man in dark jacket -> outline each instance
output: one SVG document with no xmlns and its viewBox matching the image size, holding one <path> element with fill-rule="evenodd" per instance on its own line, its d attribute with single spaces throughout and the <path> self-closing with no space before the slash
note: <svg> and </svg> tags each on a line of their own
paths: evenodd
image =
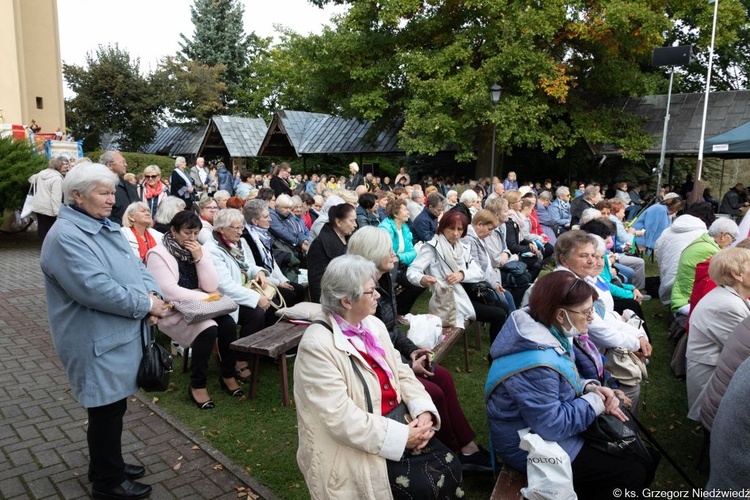
<svg viewBox="0 0 750 500">
<path fill-rule="evenodd" d="M 438 217 L 442 214 L 444 197 L 438 193 L 432 193 L 427 198 L 427 204 L 425 208 L 415 219 L 412 225 L 412 231 L 415 243 L 419 241 L 426 242 L 431 240 L 434 236 L 436 232 L 438 222 L 437 221 Z"/>
<path fill-rule="evenodd" d="M 123 180 L 123 176 L 127 173 L 127 163 L 125 159 L 119 151 L 107 151 L 99 157 L 99 163 L 105 165 L 113 172 L 117 174 L 120 180 L 116 186 L 115 195 L 115 202 L 111 214 L 107 219 L 122 225 L 122 218 L 127 207 L 132 203 L 136 201 L 140 201 L 136 187 L 129 182 Z"/>
<path fill-rule="evenodd" d="M 727 192 L 722 199 L 719 212 L 728 214 L 735 218 L 740 217 L 742 208 L 750 205 L 747 201 L 746 190 L 743 184 L 738 183 Z"/>
<path fill-rule="evenodd" d="M 217 165 L 218 169 L 217 173 L 218 177 L 218 189 L 227 191 L 231 196 L 234 192 L 233 185 L 233 178 L 232 173 L 228 170 L 223 162 L 219 162 Z"/>
<path fill-rule="evenodd" d="M 599 186 L 595 185 L 588 185 L 584 190 L 582 195 L 574 199 L 570 204 L 571 224 L 579 224 L 583 211 L 589 208 L 595 208 L 596 203 L 600 202 L 601 196 Z"/>
</svg>

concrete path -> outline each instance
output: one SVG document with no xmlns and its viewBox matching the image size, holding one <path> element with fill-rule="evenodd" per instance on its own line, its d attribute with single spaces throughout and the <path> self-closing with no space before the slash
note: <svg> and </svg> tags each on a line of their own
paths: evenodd
<svg viewBox="0 0 750 500">
<path fill-rule="evenodd" d="M 66 377 L 52 345 L 46 317 L 43 279 L 39 263 L 40 245 L 34 232 L 15 235 L 0 234 L 0 499 L 89 498 L 90 484 L 87 479 L 88 453 L 86 438 L 87 413 L 71 396 Z M 275 498 L 273 494 L 209 444 L 180 426 L 159 408 L 151 405 L 148 395 L 137 394 L 129 398 L 123 434 L 123 451 L 127 462 L 143 464 L 148 473 L 141 481 L 153 486 L 152 499 L 200 499 Z"/>
</svg>

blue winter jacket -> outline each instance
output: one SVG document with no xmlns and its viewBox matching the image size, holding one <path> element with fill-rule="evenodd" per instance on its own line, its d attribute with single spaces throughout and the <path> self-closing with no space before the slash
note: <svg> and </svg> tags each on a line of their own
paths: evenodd
<svg viewBox="0 0 750 500">
<path fill-rule="evenodd" d="M 309 233 L 305 237 L 305 233 L 300 231 L 299 228 L 295 222 L 294 217 L 291 213 L 285 216 L 279 213 L 277 210 L 271 209 L 269 213 L 271 220 L 269 231 L 274 238 L 278 239 L 291 246 L 295 247 L 299 246 L 305 241 L 309 241 Z"/>
<path fill-rule="evenodd" d="M 671 221 L 667 207 L 662 204 L 657 204 L 651 206 L 639 215 L 632 227 L 637 230 L 646 229 L 645 235 L 635 238 L 638 246 L 654 250 L 656 242 L 659 238 L 664 230 L 671 226 Z"/>
<path fill-rule="evenodd" d="M 568 454 L 573 462 L 583 445 L 583 438 L 579 436 L 604 409 L 602 399 L 595 393 L 580 395 L 568 379 L 557 370 L 544 366 L 535 366 L 520 369 L 497 385 L 487 397 L 487 413 L 490 426 L 490 435 L 493 447 L 510 466 L 522 472 L 526 471 L 527 452 L 520 449 L 518 431 L 528 427 L 545 440 L 557 442 Z M 545 326 L 535 321 L 525 308 L 512 313 L 493 344 L 490 353 L 494 364 L 507 362 L 510 355 L 527 351 L 552 350 L 563 358 L 564 363 L 574 364 L 560 344 Z M 580 387 L 599 382 L 583 378 L 580 382 Z"/>
</svg>

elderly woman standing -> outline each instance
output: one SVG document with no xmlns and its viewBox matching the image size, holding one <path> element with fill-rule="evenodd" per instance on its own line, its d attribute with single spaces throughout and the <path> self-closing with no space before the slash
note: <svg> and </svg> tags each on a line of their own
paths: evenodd
<svg viewBox="0 0 750 500">
<path fill-rule="evenodd" d="M 144 202 L 135 202 L 128 206 L 125 211 L 123 217 L 123 226 L 120 230 L 130 245 L 135 255 L 145 263 L 146 254 L 149 250 L 157 245 L 161 244 L 163 234 L 152 228 L 152 224 L 151 213 L 148 205 Z"/>
<path fill-rule="evenodd" d="M 272 250 L 272 237 L 268 231 L 271 221 L 268 205 L 265 201 L 258 199 L 247 201 L 243 210 L 246 225 L 241 237 L 247 244 L 250 251 L 250 255 L 256 265 L 265 269 L 268 281 L 277 286 L 287 305 L 291 306 L 304 300 L 305 292 L 305 287 L 297 283 L 291 282 L 282 272 L 274 257 Z"/>
<path fill-rule="evenodd" d="M 145 475 L 143 466 L 124 464 L 121 448 L 123 417 L 127 408 L 127 397 L 137 391 L 136 377 L 142 354 L 142 321 L 147 318 L 152 324 L 165 313 L 165 304 L 159 297 L 159 287 L 140 261 L 135 257 L 120 233 L 119 227 L 107 220 L 115 201 L 115 186 L 119 181 L 118 177 L 102 164 L 84 164 L 71 169 L 62 184 L 66 205 L 60 207 L 59 218 L 48 234 L 42 249 L 41 262 L 45 280 L 48 319 L 54 344 L 71 386 L 71 395 L 88 410 L 87 438 L 90 458 L 89 472 L 94 498 L 144 498 L 150 494 L 152 487 L 132 480 Z"/>
<path fill-rule="evenodd" d="M 163 236 L 163 245 L 151 249 L 147 256 L 147 267 L 161 287 L 166 301 L 203 300 L 218 294 L 218 277 L 210 256 L 204 252 L 197 239 L 201 224 L 200 219 L 192 211 L 186 210 L 175 215 L 170 224 L 170 232 Z M 235 353 L 228 347 L 236 338 L 236 324 L 230 314 L 188 325 L 181 313 L 173 311 L 159 321 L 159 329 L 184 347 L 190 346 L 192 350 L 191 380 L 188 386 L 188 396 L 200 410 L 214 409 L 215 404 L 208 394 L 207 387 L 208 360 L 216 342 L 220 358 L 220 386 L 234 397 L 242 396 L 242 390 L 235 379 Z"/>
<path fill-rule="evenodd" d="M 654 461 L 648 465 L 628 457 L 617 457 L 590 447 L 581 435 L 601 413 L 611 414 L 624 422 L 628 420 L 619 407 L 620 402 L 612 389 L 600 385 L 599 380 L 581 379 L 574 365 L 572 339 L 586 332 L 595 315 L 594 302 L 597 298 L 596 290 L 571 273 L 553 272 L 541 278 L 533 289 L 528 307 L 514 312 L 491 348 L 492 364 L 486 386 L 487 410 L 492 444 L 505 463 L 522 472 L 526 472 L 527 452 L 519 448 L 518 431 L 526 427 L 546 440 L 557 442 L 570 457 L 575 491 L 580 499 L 610 498 L 615 487 L 640 491 L 652 482 L 658 462 Z"/>
<path fill-rule="evenodd" d="M 444 213 L 438 226 L 437 233 L 433 239 L 421 246 L 417 257 L 407 271 L 407 277 L 411 283 L 425 288 L 452 285 L 455 299 L 455 317 L 457 326 L 463 326 L 467 320 L 475 320 L 490 323 L 490 337 L 493 341 L 507 317 L 507 312 L 499 306 L 481 303 L 475 296 L 469 296 L 462 286 L 455 286 L 461 283 L 477 283 L 485 279 L 484 272 L 472 258 L 470 246 L 461 242 L 461 238 L 466 236 L 469 223 L 460 212 L 454 210 Z M 433 290 L 433 298 L 437 291 Z"/>
<path fill-rule="evenodd" d="M 243 338 L 259 331 L 274 320 L 268 316 L 268 310 L 275 319 L 273 311 L 270 307 L 270 299 L 246 286 L 254 279 L 263 288 L 266 284 L 266 270 L 254 264 L 251 251 L 246 242 L 241 238 L 244 228 L 245 218 L 238 209 L 226 209 L 219 212 L 214 219 L 212 237 L 202 247 L 211 255 L 219 280 L 218 289 L 220 293 L 232 299 L 240 307 L 230 315 L 240 326 L 240 337 Z M 249 357 L 244 353 L 238 353 L 235 366 L 237 380 L 250 383 Z"/>
<path fill-rule="evenodd" d="M 169 195 L 168 190 L 161 181 L 161 169 L 156 165 L 149 165 L 143 170 L 144 180 L 139 189 L 141 200 L 146 203 L 150 211 L 152 219 L 155 219 L 158 208 L 161 204 Z"/>
<path fill-rule="evenodd" d="M 306 331 L 300 343 L 294 370 L 294 394 L 297 411 L 299 442 L 297 461 L 313 499 L 453 498 L 463 496 L 459 461 L 438 441 L 431 438 L 442 423 L 437 409 L 409 366 L 401 362 L 400 354 L 393 348 L 386 326 L 373 315 L 377 309 L 379 294 L 376 288 L 377 269 L 372 262 L 356 255 L 344 255 L 333 260 L 323 276 L 321 303 L 327 325 L 313 324 Z M 384 416 L 403 402 L 413 419 L 409 422 L 392 420 Z M 415 465 L 403 478 L 397 471 L 413 461 Z M 431 473 L 441 469 L 442 478 Z M 426 461 L 420 467 L 415 461 Z"/>
<path fill-rule="evenodd" d="M 702 298 L 697 304 L 689 319 L 689 333 L 686 352 L 687 364 L 686 377 L 689 413 L 688 417 L 694 420 L 699 420 L 703 392 L 716 367 L 723 348 L 731 332 L 746 318 L 750 315 L 750 303 L 747 299 L 750 295 L 750 250 L 743 248 L 730 248 L 721 251 L 712 257 L 709 267 L 709 276 L 719 285 Z"/>
<path fill-rule="evenodd" d="M 324 273 L 329 264 L 333 259 L 346 253 L 346 247 L 349 236 L 357 229 L 355 208 L 347 202 L 330 208 L 328 212 L 329 221 L 323 226 L 318 237 L 313 240 L 308 253 L 308 273 L 310 297 L 313 302 L 319 302 L 321 294 L 321 281 Z"/>
<path fill-rule="evenodd" d="M 170 195 L 175 196 L 183 200 L 188 210 L 192 208 L 193 203 L 195 196 L 195 188 L 192 181 L 186 166 L 187 166 L 186 159 L 181 156 L 175 157 L 175 168 L 172 173 L 170 179 Z"/>
<path fill-rule="evenodd" d="M 62 187 L 63 179 L 62 168 L 69 163 L 59 157 L 50 160 L 47 168 L 29 178 L 29 183 L 35 186 L 35 194 L 32 206 L 33 211 L 37 214 L 37 223 L 38 235 L 43 241 L 56 220 L 63 198 Z"/>
</svg>

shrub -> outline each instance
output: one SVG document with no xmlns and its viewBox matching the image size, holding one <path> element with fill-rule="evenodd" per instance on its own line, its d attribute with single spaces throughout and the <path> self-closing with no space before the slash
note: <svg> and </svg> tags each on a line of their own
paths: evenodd
<svg viewBox="0 0 750 500">
<path fill-rule="evenodd" d="M 174 168 L 174 159 L 167 156 L 162 156 L 139 153 L 124 152 L 120 151 L 128 165 L 128 172 L 135 174 L 142 172 L 148 165 L 156 164 L 161 170 L 163 178 L 169 178 Z M 86 153 L 86 156 L 96 163 L 100 156 L 105 151 L 101 150 L 95 150 Z"/>
<path fill-rule="evenodd" d="M 18 209 L 22 206 L 29 188 L 28 177 L 46 168 L 48 161 L 45 155 L 37 153 L 31 146 L 27 140 L 16 140 L 10 137 L 0 138 L 0 213 L 6 209 L 13 210 Z"/>
</svg>

